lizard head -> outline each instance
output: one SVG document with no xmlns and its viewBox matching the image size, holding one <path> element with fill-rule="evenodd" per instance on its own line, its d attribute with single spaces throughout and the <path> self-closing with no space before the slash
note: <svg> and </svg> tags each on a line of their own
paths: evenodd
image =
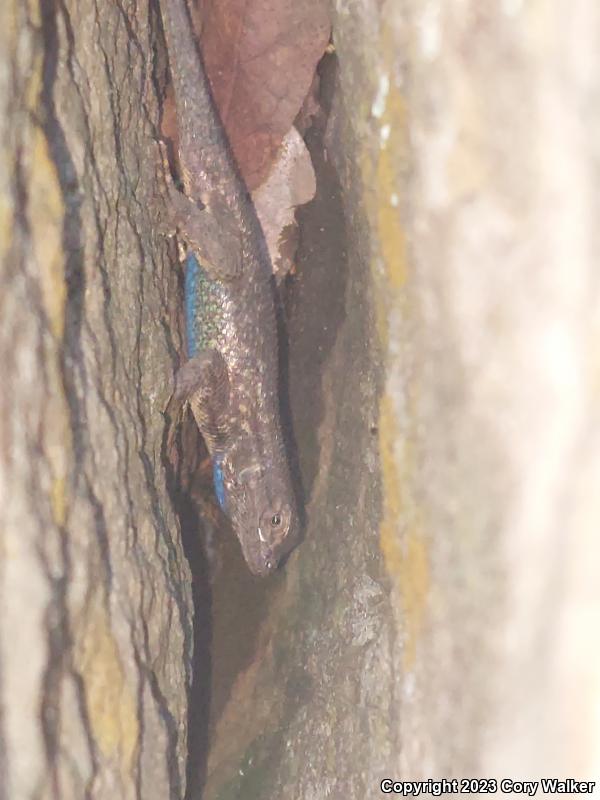
<svg viewBox="0 0 600 800">
<path fill-rule="evenodd" d="M 251 572 L 259 576 L 265 576 L 273 572 L 282 560 L 297 543 L 299 527 L 293 492 L 286 463 L 263 463 L 240 452 L 233 451 L 215 460 L 214 467 L 215 488 L 219 503 L 231 521 L 241 546 L 244 558 Z"/>
</svg>

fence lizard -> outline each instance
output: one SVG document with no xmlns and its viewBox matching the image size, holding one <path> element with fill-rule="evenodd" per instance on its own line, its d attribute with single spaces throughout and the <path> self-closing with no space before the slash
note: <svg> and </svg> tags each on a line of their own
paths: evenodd
<svg viewBox="0 0 600 800">
<path fill-rule="evenodd" d="M 179 141 L 179 161 L 184 192 L 168 188 L 174 223 L 188 250 L 186 262 L 186 307 L 188 359 L 176 375 L 174 392 L 167 408 L 173 426 L 189 406 L 211 454 L 218 499 L 233 526 L 250 570 L 257 575 L 270 574 L 297 542 L 300 528 L 280 420 L 278 381 L 278 348 L 271 264 L 252 202 L 234 163 L 211 93 L 193 33 L 185 0 L 159 0 L 176 105 Z"/>
</svg>

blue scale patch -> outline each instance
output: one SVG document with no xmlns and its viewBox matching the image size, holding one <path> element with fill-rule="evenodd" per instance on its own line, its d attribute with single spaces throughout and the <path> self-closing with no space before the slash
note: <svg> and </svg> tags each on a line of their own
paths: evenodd
<svg viewBox="0 0 600 800">
<path fill-rule="evenodd" d="M 227 289 L 218 281 L 212 280 L 194 254 L 190 250 L 186 256 L 185 267 L 185 307 L 187 350 L 189 358 L 193 358 L 202 350 L 207 348 L 218 347 L 225 323 L 224 314 L 224 305 L 226 301 Z"/>
<path fill-rule="evenodd" d="M 194 254 L 189 250 L 186 257 L 185 266 L 185 307 L 186 331 L 188 358 L 193 358 L 196 354 L 198 349 L 198 345 L 196 333 L 196 321 L 198 310 L 197 305 L 199 293 L 198 292 L 198 283 L 200 276 L 201 267 Z"/>
<path fill-rule="evenodd" d="M 216 458 L 213 462 L 213 478 L 215 493 L 220 506 L 223 510 L 225 505 L 225 489 L 222 468 L 221 462 Z"/>
<path fill-rule="evenodd" d="M 218 335 L 220 320 L 218 313 L 220 289 L 216 283 L 208 279 L 206 273 L 191 250 L 187 254 L 185 264 L 185 317 L 188 358 L 193 358 L 203 347 L 212 346 Z M 213 462 L 213 480 L 216 497 L 222 509 L 225 505 L 225 489 L 221 462 L 216 457 Z"/>
</svg>

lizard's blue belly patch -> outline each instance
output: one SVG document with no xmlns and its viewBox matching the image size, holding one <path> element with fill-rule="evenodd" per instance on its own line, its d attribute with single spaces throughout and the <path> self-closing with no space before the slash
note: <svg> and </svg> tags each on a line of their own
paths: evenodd
<svg viewBox="0 0 600 800">
<path fill-rule="evenodd" d="M 223 288 L 218 282 L 211 280 L 192 252 L 188 251 L 185 263 L 185 301 L 186 333 L 188 357 L 192 358 L 205 348 L 217 347 L 223 331 L 225 293 Z"/>
<path fill-rule="evenodd" d="M 223 289 L 217 282 L 210 280 L 194 254 L 189 250 L 185 264 L 185 309 L 188 358 L 192 358 L 205 348 L 217 347 L 223 326 Z M 213 461 L 213 480 L 216 497 L 222 509 L 225 504 L 225 489 L 221 461 L 216 457 Z"/>
<path fill-rule="evenodd" d="M 221 508 L 224 509 L 225 503 L 225 491 L 223 475 L 221 463 L 217 458 L 213 462 L 213 480 L 215 492 L 218 501 Z"/>
</svg>

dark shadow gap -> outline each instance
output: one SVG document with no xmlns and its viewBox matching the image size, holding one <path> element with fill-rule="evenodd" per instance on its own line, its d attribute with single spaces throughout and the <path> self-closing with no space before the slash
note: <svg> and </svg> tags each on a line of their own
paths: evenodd
<svg viewBox="0 0 600 800">
<path fill-rule="evenodd" d="M 193 462 L 185 458 L 174 464 L 166 456 L 167 427 L 163 439 L 164 462 L 167 474 L 167 485 L 172 504 L 179 521 L 184 553 L 189 565 L 192 577 L 193 631 L 192 677 L 188 698 L 188 744 L 186 771 L 186 800 L 197 800 L 205 783 L 209 741 L 209 723 L 211 703 L 212 635 L 212 596 L 209 564 L 205 544 L 205 529 L 194 499 L 189 477 L 200 469 L 203 449 L 200 437 L 191 425 L 184 425 L 177 438 L 178 452 L 192 453 Z"/>
<path fill-rule="evenodd" d="M 313 201 L 300 208 L 297 213 L 300 229 L 300 242 L 297 258 L 297 275 L 290 278 L 286 300 L 288 347 L 289 390 L 294 431 L 299 447 L 296 453 L 302 475 L 307 503 L 319 468 L 320 448 L 318 433 L 324 412 L 322 374 L 346 315 L 346 288 L 348 280 L 348 267 L 346 253 L 346 224 L 340 183 L 332 161 L 327 158 L 325 143 L 326 133 L 332 107 L 337 73 L 337 58 L 333 55 L 325 55 L 318 66 L 320 106 L 322 110 L 305 136 L 317 178 L 317 192 Z"/>
</svg>

